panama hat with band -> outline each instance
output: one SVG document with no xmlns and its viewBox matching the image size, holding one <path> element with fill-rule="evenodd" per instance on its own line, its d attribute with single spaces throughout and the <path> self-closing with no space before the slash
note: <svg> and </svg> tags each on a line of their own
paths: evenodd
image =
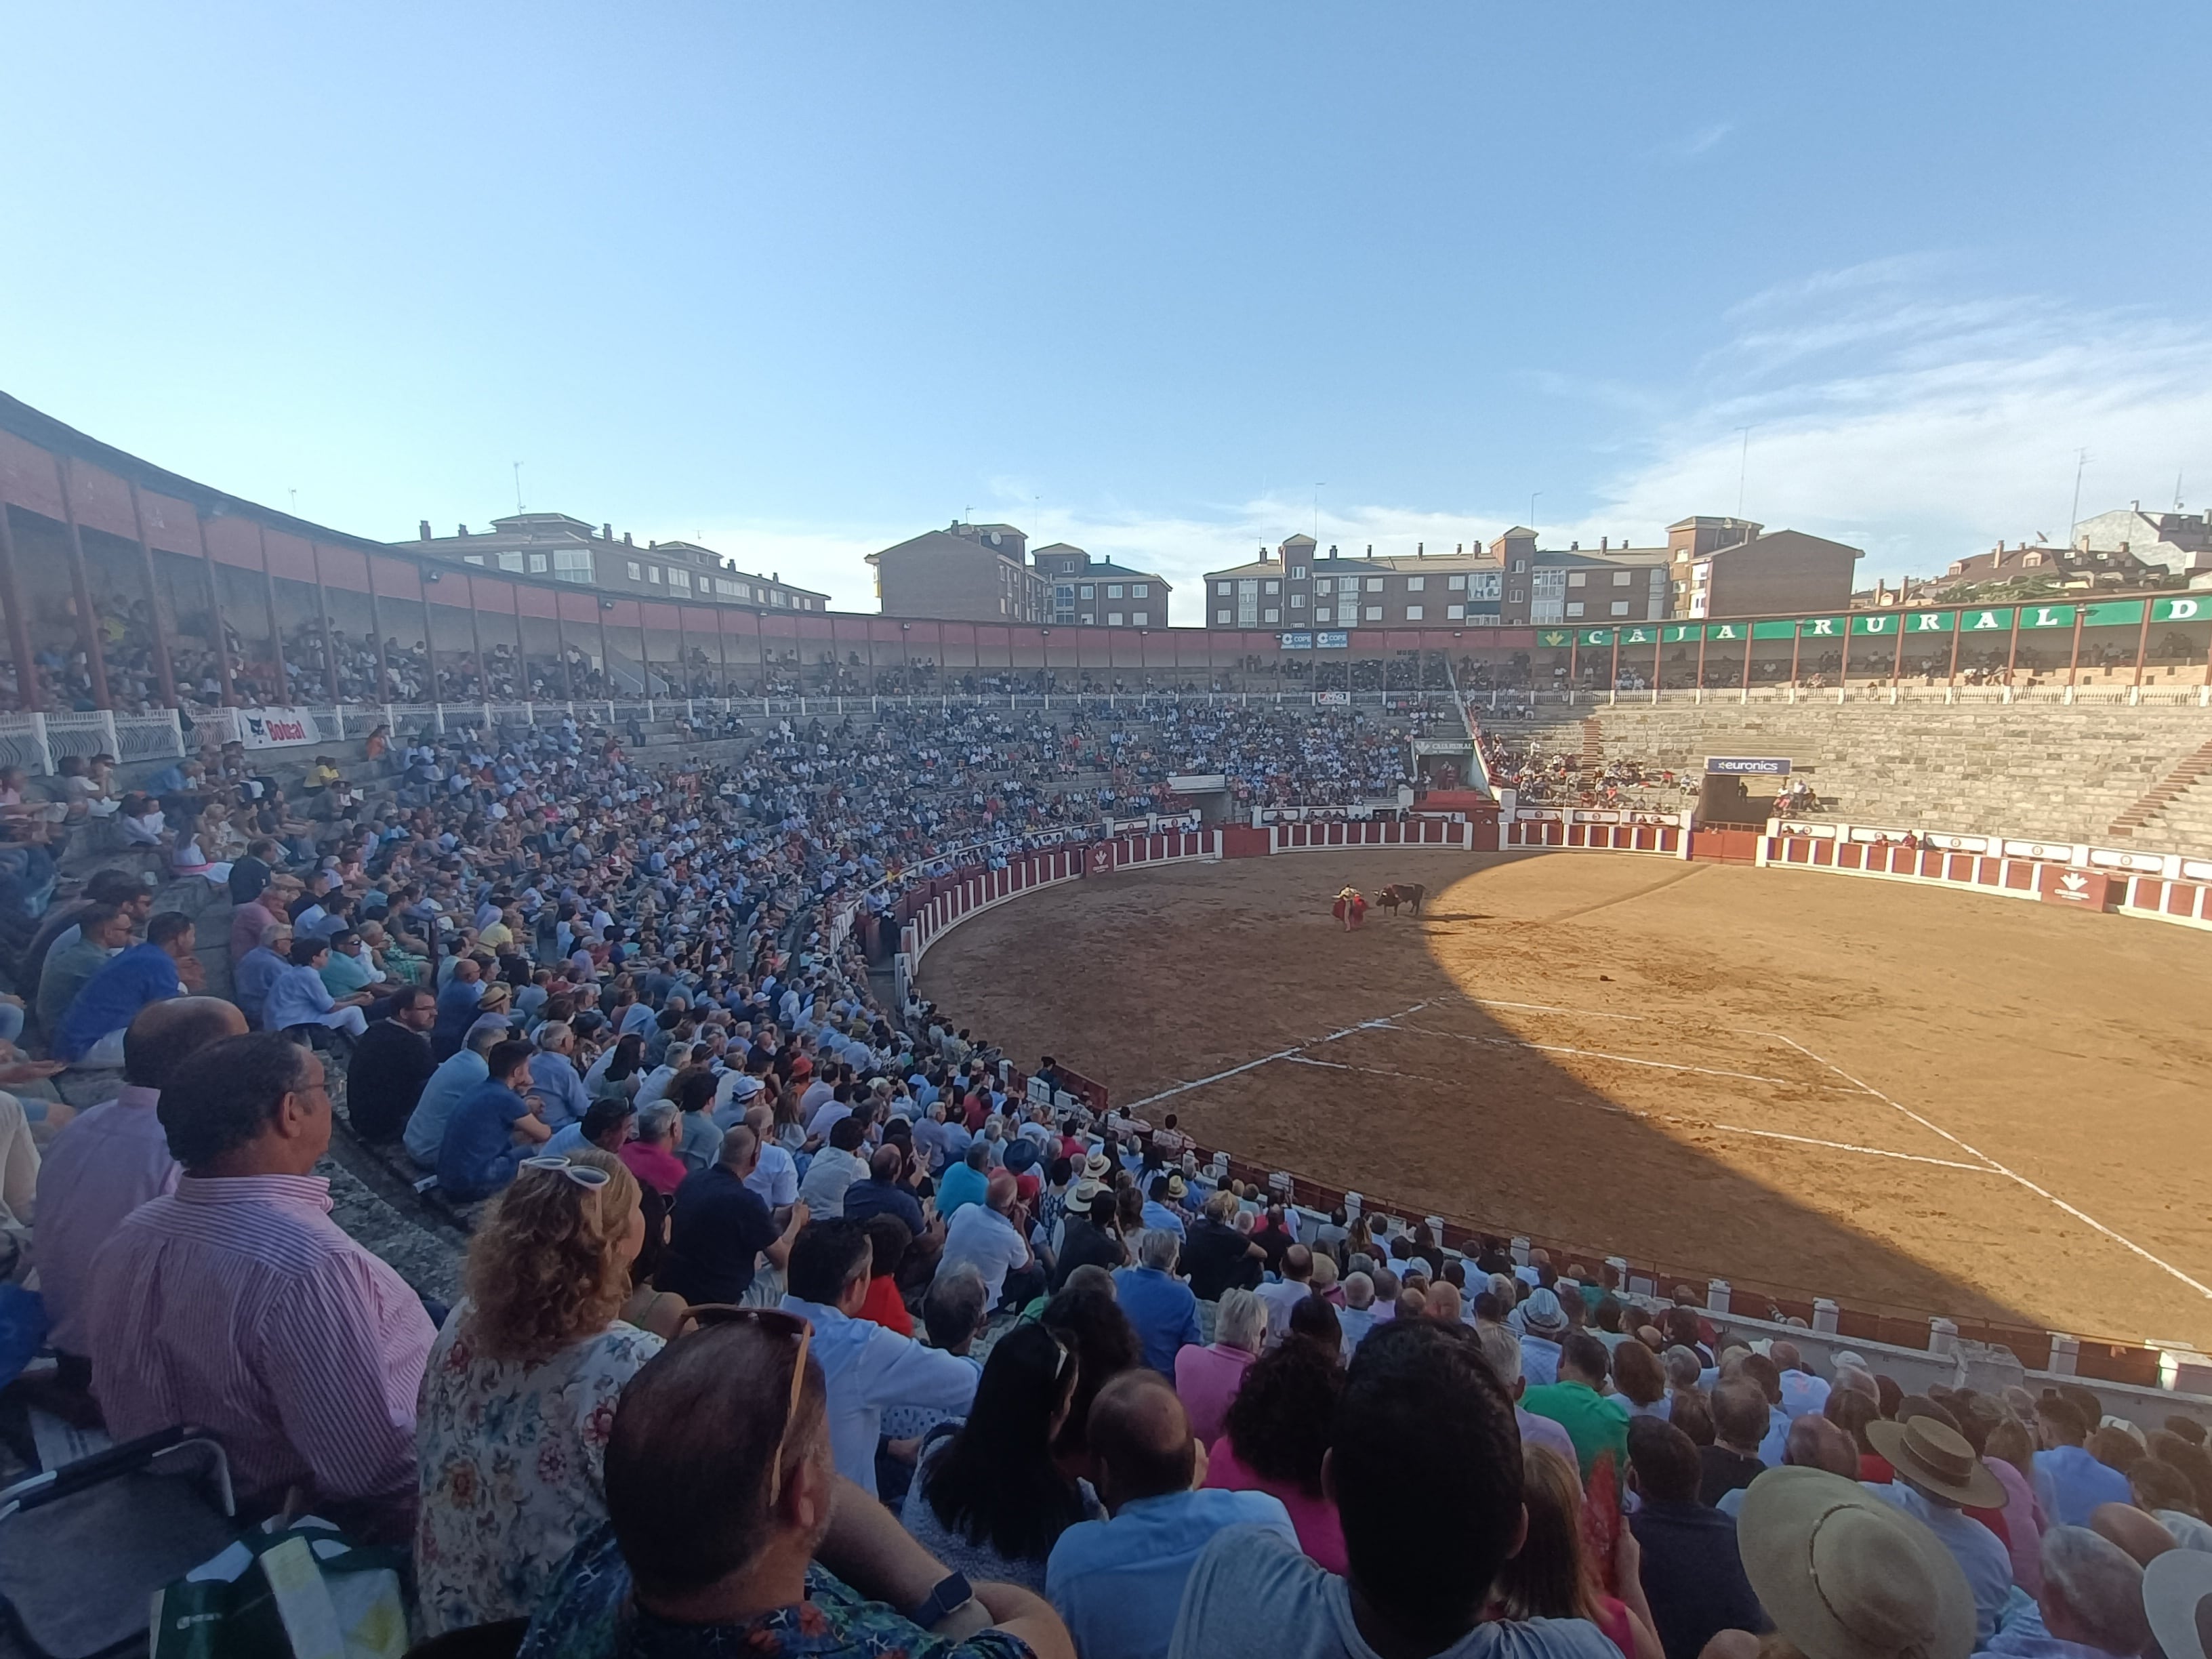
<svg viewBox="0 0 2212 1659">
<path fill-rule="evenodd" d="M 1977 1611 L 1963 1571 L 1947 1547 L 1924 1524 L 1844 1477 L 1807 1466 L 1771 1468 L 1753 1481 L 1739 1512 L 1738 1542 L 1747 1579 L 1778 1631 L 1808 1659 L 1966 1659 L 1975 1647 Z"/>
<path fill-rule="evenodd" d="M 1105 1181 L 1111 1176 L 1114 1167 L 1112 1159 L 1103 1152 L 1093 1152 L 1086 1157 L 1083 1168 L 1083 1174 L 1086 1178 L 1096 1181 Z"/>
<path fill-rule="evenodd" d="M 2168 1659 L 2204 1659 L 2212 1655 L 2212 1553 L 2178 1547 L 2158 1555 L 2144 1568 L 2142 1586 L 2145 1613 L 2159 1648 Z"/>
<path fill-rule="evenodd" d="M 1864 1431 L 1875 1453 L 1891 1463 L 1899 1479 L 1928 1495 L 1965 1509 L 2000 1509 L 2007 1503 L 2003 1486 L 1982 1462 L 1966 1439 L 1950 1426 L 1931 1417 L 1916 1416 L 1900 1423 L 1875 1419 L 1867 1423 Z"/>
</svg>

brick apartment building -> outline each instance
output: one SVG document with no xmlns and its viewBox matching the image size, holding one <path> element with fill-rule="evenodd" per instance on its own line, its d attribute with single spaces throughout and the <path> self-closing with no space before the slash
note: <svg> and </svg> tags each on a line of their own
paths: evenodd
<svg viewBox="0 0 2212 1659">
<path fill-rule="evenodd" d="M 1686 617 L 1802 615 L 1848 608 L 1854 586 L 1854 566 L 1863 552 L 1843 544 L 1790 530 L 1768 532 L 1758 523 L 1730 517 L 1691 517 L 1668 526 L 1668 551 L 1674 616 Z"/>
<path fill-rule="evenodd" d="M 885 615 L 1115 628 L 1164 628 L 1168 625 L 1170 585 L 1157 574 L 1093 557 L 1082 549 L 1058 542 L 1030 551 L 1024 532 L 1009 525 L 953 523 L 943 531 L 930 532 L 867 556 L 875 571 L 879 606 Z"/>
<path fill-rule="evenodd" d="M 599 528 L 565 514 L 541 511 L 494 519 L 490 531 L 473 533 L 463 524 L 453 537 L 434 538 L 428 520 L 422 521 L 415 542 L 392 544 L 397 548 L 514 574 L 538 575 L 622 594 L 665 600 L 702 600 L 770 610 L 825 611 L 828 595 L 781 582 L 780 575 L 762 576 L 738 570 L 734 562 L 700 544 L 684 541 L 652 542 L 640 549 L 628 532 L 617 539 L 610 523 Z"/>
</svg>

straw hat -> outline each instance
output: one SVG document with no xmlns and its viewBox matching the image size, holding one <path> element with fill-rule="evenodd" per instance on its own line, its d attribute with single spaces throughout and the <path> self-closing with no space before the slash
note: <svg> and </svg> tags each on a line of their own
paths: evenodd
<svg viewBox="0 0 2212 1659">
<path fill-rule="evenodd" d="M 1950 1552 L 1924 1524 L 1841 1476 L 1808 1467 L 1771 1468 L 1747 1488 L 1739 1517 L 1738 1542 L 1747 1578 L 1778 1631 L 1809 1659 L 1966 1659 L 1974 1647 L 1977 1611 L 1963 1572 Z"/>
<path fill-rule="evenodd" d="M 1072 1207 L 1079 1212 L 1086 1213 L 1108 1188 L 1097 1179 L 1085 1178 L 1076 1182 L 1070 1192 L 1069 1200 Z"/>
<path fill-rule="evenodd" d="M 1085 1177 L 1094 1182 L 1103 1182 L 1109 1178 L 1113 1170 L 1113 1162 L 1104 1152 L 1094 1152 L 1088 1155 L 1085 1161 L 1082 1172 Z"/>
<path fill-rule="evenodd" d="M 1902 1423 L 1875 1419 L 1865 1425 L 1866 1436 L 1876 1453 L 1892 1464 L 1899 1479 L 1927 1494 L 1964 1508 L 2002 1508 L 2007 1500 L 2004 1488 L 1955 1430 L 1931 1417 L 1916 1416 Z"/>
<path fill-rule="evenodd" d="M 2144 1569 L 2142 1587 L 2146 1615 L 2158 1645 L 2168 1659 L 2205 1659 L 2212 1651 L 2212 1554 L 2182 1547 L 2160 1553 Z"/>
</svg>

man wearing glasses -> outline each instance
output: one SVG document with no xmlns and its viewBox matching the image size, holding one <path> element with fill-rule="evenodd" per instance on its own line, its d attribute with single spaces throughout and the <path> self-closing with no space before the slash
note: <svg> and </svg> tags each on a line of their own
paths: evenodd
<svg viewBox="0 0 2212 1659">
<path fill-rule="evenodd" d="M 332 1223 L 327 1181 L 312 1173 L 331 1141 L 331 1107 L 319 1058 L 277 1033 L 227 1037 L 195 1053 L 165 1083 L 156 1109 L 182 1175 L 174 1191 L 133 1211 L 93 1258 L 86 1323 L 94 1393 L 118 1442 L 185 1422 L 206 1427 L 226 1449 L 244 1514 L 272 1513 L 297 1486 L 314 1509 L 368 1538 L 406 1537 L 416 1492 L 415 1403 L 434 1330 L 420 1301 L 397 1273 Z"/>
</svg>

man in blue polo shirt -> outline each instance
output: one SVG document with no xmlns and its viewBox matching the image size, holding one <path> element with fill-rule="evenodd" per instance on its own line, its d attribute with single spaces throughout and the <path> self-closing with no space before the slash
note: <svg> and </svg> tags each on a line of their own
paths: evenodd
<svg viewBox="0 0 2212 1659">
<path fill-rule="evenodd" d="M 204 988 L 199 962 L 193 957 L 194 929 L 190 917 L 172 910 L 150 918 L 147 942 L 120 951 L 88 981 L 69 1008 L 51 1042 L 54 1056 L 76 1066 L 118 1066 L 123 1063 L 123 1035 L 137 1014 L 149 1004 Z"/>
<path fill-rule="evenodd" d="M 1203 1489 L 1206 1457 L 1172 1388 L 1150 1370 L 1141 1368 L 1119 1374 L 1099 1392 L 1087 1419 L 1087 1439 L 1099 1492 L 1111 1519 L 1079 1522 L 1062 1532 L 1047 1562 L 1046 1592 L 1085 1659 L 1155 1659 L 1167 1650 L 1185 1586 L 1200 1552 L 1223 1528 L 1241 1525 L 1265 1528 L 1293 1550 L 1298 1547 L 1291 1520 L 1280 1500 L 1265 1492 Z"/>
<path fill-rule="evenodd" d="M 1145 1364 L 1165 1377 L 1173 1378 L 1176 1356 L 1182 1346 L 1203 1342 L 1194 1292 L 1172 1273 L 1181 1248 L 1178 1236 L 1164 1229 L 1149 1229 L 1141 1234 L 1138 1247 L 1139 1265 L 1115 1271 L 1115 1298 L 1139 1340 Z"/>
<path fill-rule="evenodd" d="M 494 1045 L 487 1057 L 488 1080 L 457 1104 L 446 1127 L 437 1163 L 438 1188 L 449 1198 L 465 1203 L 488 1197 L 512 1182 L 522 1159 L 537 1152 L 552 1133 L 524 1097 L 531 1085 L 532 1043 L 511 1039 Z"/>
</svg>

